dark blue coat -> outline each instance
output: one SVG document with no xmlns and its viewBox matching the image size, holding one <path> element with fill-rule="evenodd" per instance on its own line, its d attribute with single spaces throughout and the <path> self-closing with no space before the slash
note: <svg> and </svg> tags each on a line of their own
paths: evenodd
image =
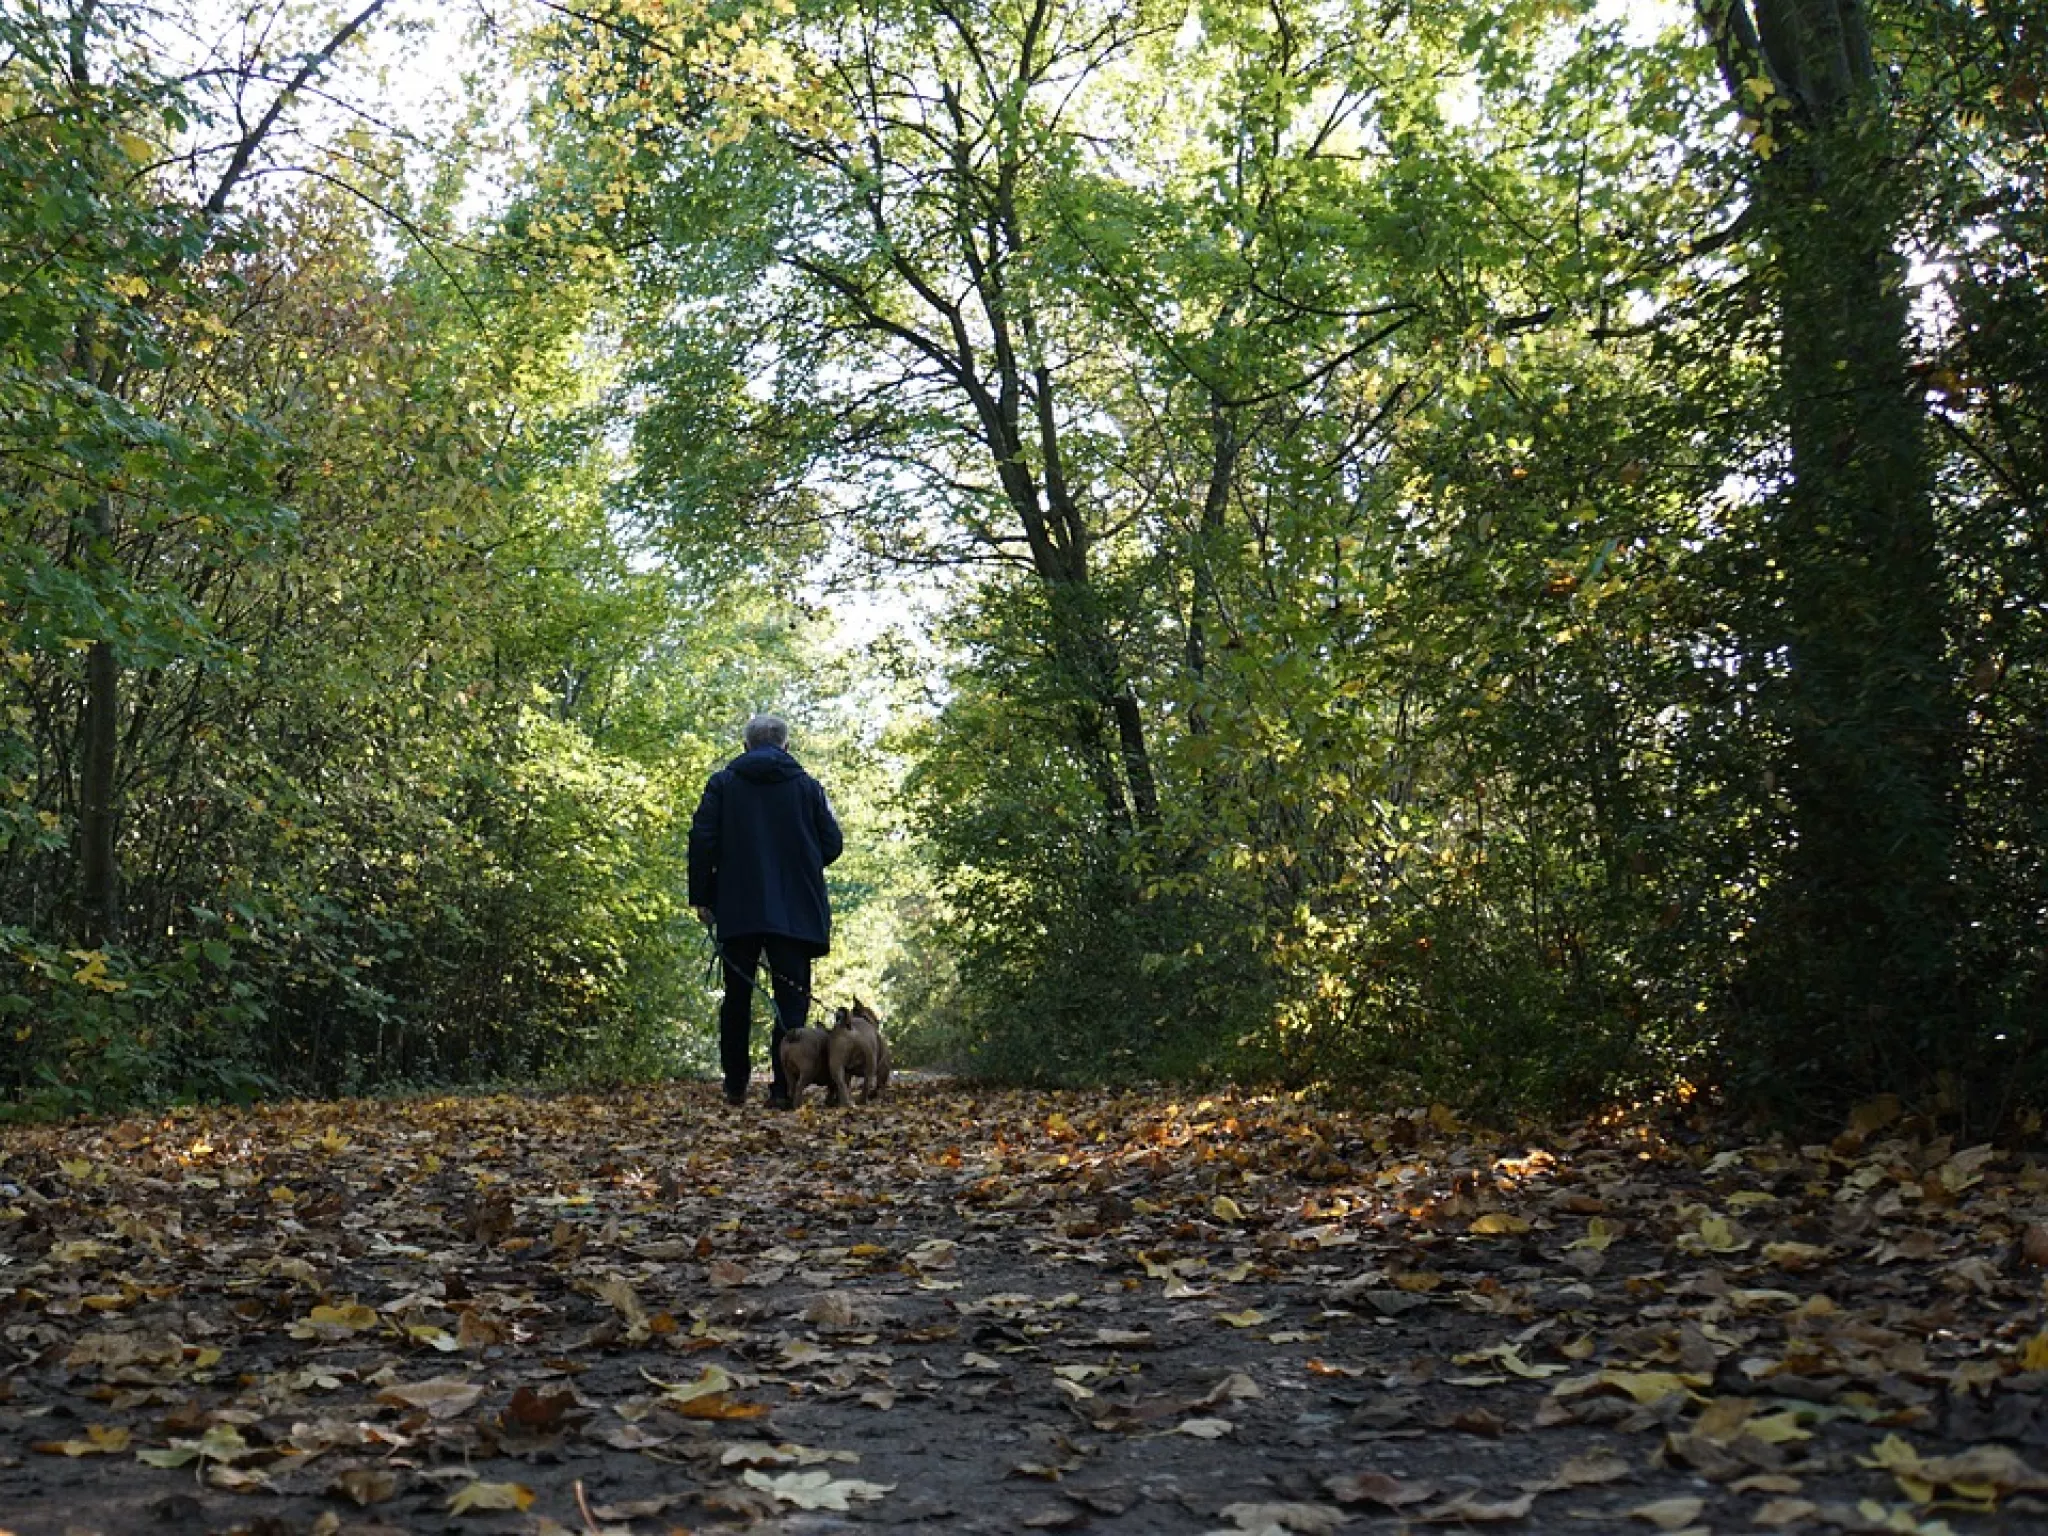
<svg viewBox="0 0 2048 1536">
<path fill-rule="evenodd" d="M 721 938 L 770 934 L 797 940 L 822 955 L 829 949 L 830 914 L 823 870 L 843 851 L 843 835 L 821 786 L 782 748 L 763 746 L 744 753 L 710 778 L 691 823 L 688 841 L 689 904 L 711 909 Z"/>
</svg>

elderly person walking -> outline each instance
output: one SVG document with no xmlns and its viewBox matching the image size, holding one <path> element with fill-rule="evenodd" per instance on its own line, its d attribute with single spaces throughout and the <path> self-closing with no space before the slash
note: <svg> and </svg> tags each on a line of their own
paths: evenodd
<svg viewBox="0 0 2048 1536">
<path fill-rule="evenodd" d="M 807 1024 L 813 960 L 829 950 L 830 914 L 824 871 L 843 851 L 843 835 L 824 791 L 787 750 L 787 724 L 774 715 L 756 715 L 744 728 L 744 752 L 710 778 L 693 818 L 688 839 L 688 894 L 699 919 L 712 927 L 724 965 L 724 991 L 720 1013 L 720 1051 L 726 1101 L 742 1105 L 749 1081 L 752 1002 L 760 962 L 767 961 L 776 1018 L 770 1041 L 771 1108 L 788 1108 L 791 1101 L 779 1057 L 780 1037 Z"/>
</svg>

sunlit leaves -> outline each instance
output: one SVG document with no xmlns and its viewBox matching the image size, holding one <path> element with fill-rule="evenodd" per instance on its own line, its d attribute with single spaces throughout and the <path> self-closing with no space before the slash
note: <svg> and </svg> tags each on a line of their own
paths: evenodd
<svg viewBox="0 0 2048 1536">
<path fill-rule="evenodd" d="M 72 1408 L 81 1423 L 30 1438 L 31 1470 L 82 1462 L 120 1477 L 171 1473 L 215 1499 L 336 1500 L 382 1513 L 420 1499 L 462 1521 L 515 1512 L 564 1524 L 783 1512 L 907 1512 L 935 1498 L 924 1427 L 970 1416 L 993 1432 L 952 1440 L 943 1460 L 1009 1528 L 1058 1528 L 1068 1511 L 1128 1507 L 1148 1495 L 1119 1469 L 1170 1470 L 1207 1502 L 1202 1519 L 1241 1531 L 1324 1529 L 1333 1513 L 1455 1528 L 1571 1517 L 1677 1531 L 1755 1517 L 1766 1529 L 1874 1503 L 1871 1528 L 1924 1531 L 1968 1508 L 2028 1519 L 2048 1480 L 2003 1431 L 2030 1432 L 2037 1271 L 2010 1261 L 2045 1185 L 2019 1158 L 1914 1135 L 1733 1146 L 1617 1123 L 1503 1140 L 1452 1115 L 1351 1113 L 1283 1096 L 1027 1095 L 911 1080 L 882 1110 L 777 1120 L 766 1160 L 761 1121 L 726 1112 L 709 1083 L 614 1095 L 364 1101 L 9 1132 L 0 1169 L 15 1312 L 37 1337 L 0 1411 Z M 1296 1500 L 1273 1497 L 1257 1483 L 1279 1446 L 1304 1455 Z M 1737 1210 L 1750 1244 L 1729 1251 L 1688 1240 Z M 1299 1443 L 1301 1414 L 1341 1414 L 1354 1433 Z M 147 1191 L 153 1248 L 124 1217 Z M 1331 1179 L 1316 1148 L 1341 1147 L 1349 1170 Z M 111 1318 L 85 1301 L 138 1293 Z M 422 1328 L 457 1340 L 448 1354 L 421 1343 Z"/>
<path fill-rule="evenodd" d="M 519 1483 L 475 1480 L 464 1484 L 449 1498 L 447 1506 L 450 1513 L 461 1515 L 478 1512 L 524 1511 L 533 1505 L 535 1494 L 531 1489 Z"/>
</svg>

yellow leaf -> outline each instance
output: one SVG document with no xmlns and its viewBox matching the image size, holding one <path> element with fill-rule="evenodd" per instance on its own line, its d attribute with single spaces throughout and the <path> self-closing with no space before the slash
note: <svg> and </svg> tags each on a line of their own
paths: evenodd
<svg viewBox="0 0 2048 1536">
<path fill-rule="evenodd" d="M 1706 1377 L 1663 1372 L 1632 1372 L 1606 1369 L 1582 1387 L 1568 1382 L 1553 1390 L 1560 1395 L 1574 1395 L 1573 1389 L 1581 1391 L 1600 1386 L 1608 1386 L 1625 1393 L 1640 1405 L 1651 1406 L 1677 1395 L 1690 1395 L 1694 1388 L 1706 1385 Z"/>
<path fill-rule="evenodd" d="M 1212 1201 L 1210 1207 L 1212 1213 L 1220 1220 L 1228 1222 L 1241 1222 L 1246 1214 L 1229 1196 L 1219 1194 Z"/>
<path fill-rule="evenodd" d="M 1507 361 L 1507 351 L 1502 343 L 1496 342 L 1489 347 L 1487 355 L 1489 364 L 1495 368 L 1501 368 L 1505 366 Z"/>
<path fill-rule="evenodd" d="M 1953 1455 L 1922 1459 L 1916 1471 L 1930 1482 L 1945 1484 L 1961 1495 L 1985 1500 L 1998 1494 L 2048 1491 L 2048 1475 L 2038 1471 L 2007 1446 L 1981 1445 Z"/>
<path fill-rule="evenodd" d="M 1533 1224 L 1526 1218 L 1503 1212 L 1488 1212 L 1480 1216 L 1471 1223 L 1470 1232 L 1481 1235 L 1517 1235 L 1529 1232 Z"/>
<path fill-rule="evenodd" d="M 1796 1272 L 1816 1267 L 1830 1257 L 1830 1250 L 1823 1246 L 1794 1241 L 1780 1241 L 1766 1244 L 1761 1251 L 1762 1258 L 1784 1270 Z"/>
<path fill-rule="evenodd" d="M 521 1484 L 474 1481 L 462 1487 L 450 1498 L 448 1506 L 451 1513 L 463 1514 L 475 1511 L 509 1511 L 524 1512 L 535 1500 L 534 1492 Z"/>
<path fill-rule="evenodd" d="M 1910 1443 L 1894 1432 L 1886 1436 L 1873 1450 L 1871 1456 L 1858 1458 L 1860 1464 L 1893 1472 L 1916 1472 L 1921 1462 L 1920 1454 Z"/>
<path fill-rule="evenodd" d="M 1568 1248 L 1584 1248 L 1603 1253 L 1626 1230 L 1622 1224 L 1597 1215 L 1589 1220 L 1585 1236 L 1569 1244 Z"/>
<path fill-rule="evenodd" d="M 688 1383 L 665 1383 L 642 1369 L 642 1377 L 661 1389 L 666 1402 L 673 1404 L 687 1403 L 693 1399 L 731 1392 L 737 1386 L 732 1377 L 720 1367 L 708 1364 L 696 1380 Z"/>
<path fill-rule="evenodd" d="M 337 1330 L 350 1333 L 366 1331 L 376 1327 L 380 1318 L 373 1308 L 357 1303 L 339 1305 L 314 1305 L 303 1323 L 314 1330 Z"/>
<path fill-rule="evenodd" d="M 1679 1234 L 1677 1245 L 1683 1252 L 1696 1253 L 1703 1251 L 1722 1254 L 1741 1252 L 1751 1246 L 1752 1241 L 1735 1223 L 1725 1216 L 1709 1214 L 1702 1217 L 1696 1231 Z"/>
<path fill-rule="evenodd" d="M 1255 1309 L 1247 1309 L 1237 1313 L 1217 1313 L 1217 1320 L 1235 1328 L 1247 1328 L 1256 1326 L 1268 1320 L 1268 1315 Z"/>
<path fill-rule="evenodd" d="M 1569 1367 L 1554 1363 L 1531 1363 L 1524 1361 L 1513 1348 L 1503 1348 L 1497 1355 L 1500 1365 L 1514 1375 L 1531 1380 L 1543 1379 L 1564 1372 Z"/>
<path fill-rule="evenodd" d="M 2021 1354 L 2021 1365 L 2023 1370 L 2031 1372 L 2038 1371 L 2048 1371 L 2048 1330 L 2035 1335 L 2028 1340 Z"/>
<path fill-rule="evenodd" d="M 1778 1445 L 1812 1438 L 1812 1432 L 1801 1425 L 1796 1412 L 1788 1410 L 1750 1420 L 1745 1427 L 1745 1433 L 1768 1444 Z"/>
<path fill-rule="evenodd" d="M 1981 1182 L 1983 1166 L 1996 1157 L 1996 1148 L 1984 1143 L 1955 1154 L 1936 1171 L 1936 1176 L 1946 1189 L 1953 1193 L 1959 1193 Z"/>
<path fill-rule="evenodd" d="M 1670 1498 L 1640 1505 L 1627 1512 L 1631 1518 L 1645 1521 L 1665 1531 L 1675 1531 L 1693 1524 L 1704 1509 L 1705 1501 L 1698 1497 L 1686 1496 Z"/>
<path fill-rule="evenodd" d="M 59 1441 L 44 1441 L 34 1443 L 31 1448 L 39 1454 L 61 1455 L 72 1458 L 103 1454 L 116 1454 L 127 1450 L 132 1437 L 130 1430 L 117 1426 L 93 1425 L 87 1427 L 85 1438 Z"/>
</svg>

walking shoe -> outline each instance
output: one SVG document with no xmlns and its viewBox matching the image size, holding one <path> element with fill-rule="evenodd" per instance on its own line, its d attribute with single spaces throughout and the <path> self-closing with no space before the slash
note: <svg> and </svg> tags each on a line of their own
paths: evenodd
<svg viewBox="0 0 2048 1536">
<path fill-rule="evenodd" d="M 727 1106 L 739 1107 L 744 1105 L 747 1091 L 743 1088 L 725 1088 L 724 1093 L 724 1099 Z"/>
<path fill-rule="evenodd" d="M 791 1099 L 786 1093 L 776 1092 L 771 1092 L 767 1102 L 769 1110 L 778 1111 L 787 1111 L 793 1108 Z"/>
</svg>

